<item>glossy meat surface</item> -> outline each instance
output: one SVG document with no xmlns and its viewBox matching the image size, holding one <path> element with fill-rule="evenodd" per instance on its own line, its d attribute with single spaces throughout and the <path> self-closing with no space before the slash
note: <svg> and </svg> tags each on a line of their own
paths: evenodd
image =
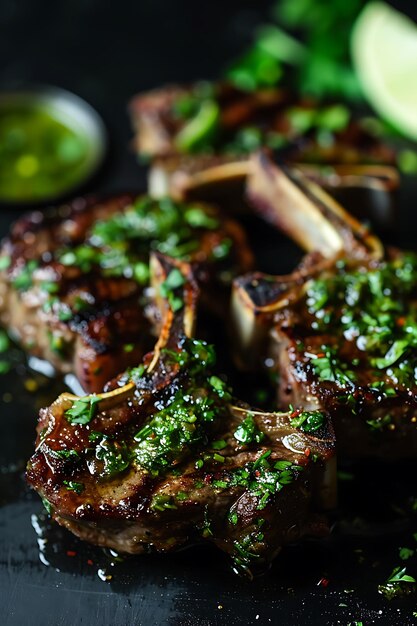
<svg viewBox="0 0 417 626">
<path fill-rule="evenodd" d="M 185 281 L 172 292 L 183 303 L 175 312 L 166 300 L 162 300 L 164 324 L 154 352 L 149 354 L 141 365 L 128 371 L 110 384 L 107 393 L 80 399 L 63 394 L 55 403 L 41 411 L 35 452 L 28 464 L 27 479 L 42 497 L 53 518 L 83 539 L 127 553 L 140 553 L 154 550 L 164 552 L 202 541 L 211 541 L 232 557 L 235 569 L 248 575 L 268 564 L 285 544 L 307 534 L 319 535 L 326 532 L 326 524 L 315 512 L 334 503 L 334 435 L 327 415 L 321 412 L 285 414 L 260 412 L 236 405 L 226 383 L 214 373 L 215 361 L 213 348 L 192 337 L 195 291 L 186 265 L 159 257 L 154 266 L 160 272 L 159 285 L 164 284 L 173 271 L 180 271 Z"/>
<path fill-rule="evenodd" d="M 0 295 L 0 320 L 31 355 L 47 361 L 60 373 L 75 373 L 85 391 L 100 391 L 105 382 L 131 364 L 136 363 L 152 345 L 151 328 L 145 314 L 148 304 L 146 293 L 149 283 L 149 254 L 151 250 L 159 250 L 191 262 L 201 286 L 203 305 L 217 313 L 223 313 L 231 279 L 237 273 L 250 267 L 252 256 L 241 229 L 235 222 L 220 215 L 216 209 L 205 205 L 186 205 L 175 203 L 167 198 L 155 202 L 147 198 L 126 194 L 102 200 L 93 198 L 76 200 L 47 214 L 34 212 L 18 220 L 1 248 Z"/>
</svg>

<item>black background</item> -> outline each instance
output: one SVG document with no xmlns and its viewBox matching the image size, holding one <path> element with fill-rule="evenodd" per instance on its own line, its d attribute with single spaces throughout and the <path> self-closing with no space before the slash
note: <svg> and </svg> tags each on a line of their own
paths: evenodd
<svg viewBox="0 0 417 626">
<path fill-rule="evenodd" d="M 413 624 L 411 604 L 389 604 L 375 593 L 377 578 L 370 565 L 359 570 L 345 546 L 331 541 L 318 547 L 314 544 L 292 549 L 274 567 L 270 575 L 251 584 L 231 577 L 220 554 L 201 549 L 170 557 L 148 557 L 111 566 L 111 560 L 94 548 L 84 547 L 71 536 L 41 520 L 43 537 L 47 542 L 44 552 L 51 566 L 47 567 L 39 561 L 37 538 L 29 519 L 42 511 L 38 498 L 26 490 L 21 477 L 24 462 L 32 449 L 35 406 L 43 403 L 43 388 L 35 397 L 11 376 L 5 378 L 0 391 L 4 400 L 0 416 L 1 431 L 0 588 L 0 625 L 18 626 L 94 624 L 115 625 L 170 624 L 174 625 L 249 624 L 307 624 L 325 626 L 363 620 L 363 624 Z M 229 0 L 196 3 L 190 0 L 144 0 L 111 2 L 107 0 L 0 0 L 0 86 L 4 88 L 29 84 L 50 84 L 67 88 L 90 102 L 103 117 L 110 133 L 110 155 L 100 175 L 88 185 L 86 191 L 144 189 L 145 179 L 130 148 L 131 132 L 126 112 L 127 101 L 135 93 L 164 83 L 216 77 L 227 62 L 249 42 L 251 30 L 268 16 L 270 1 Z M 400 211 L 390 238 L 415 249 L 416 211 L 412 210 L 416 195 L 410 196 L 409 183 L 401 191 Z M 1 235 L 19 210 L 3 208 L 0 219 Z M 417 16 L 417 5 L 397 1 L 394 5 Z M 98 575 L 99 568 L 114 576 L 110 582 L 103 582 Z M 321 577 L 330 575 L 329 588 L 316 587 Z M 356 594 L 345 592 L 351 581 L 355 580 Z M 13 403 L 5 400 L 9 387 L 13 392 Z M 336 572 L 339 582 L 332 584 Z M 381 555 L 381 543 L 376 549 Z"/>
</svg>

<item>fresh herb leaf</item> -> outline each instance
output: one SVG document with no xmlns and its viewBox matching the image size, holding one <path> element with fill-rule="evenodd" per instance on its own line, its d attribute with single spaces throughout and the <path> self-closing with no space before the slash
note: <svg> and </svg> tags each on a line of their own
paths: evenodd
<svg viewBox="0 0 417 626">
<path fill-rule="evenodd" d="M 197 151 L 203 149 L 216 133 L 219 125 L 220 111 L 217 102 L 211 99 L 207 99 L 202 101 L 196 114 L 186 124 L 177 135 L 175 139 L 175 144 L 179 151 L 187 153 Z"/>
<path fill-rule="evenodd" d="M 394 598 L 406 595 L 414 589 L 411 585 L 416 583 L 415 578 L 407 574 L 406 573 L 406 568 L 396 567 L 391 574 L 385 583 L 378 586 L 378 592 L 380 593 L 390 600 Z"/>
<path fill-rule="evenodd" d="M 290 420 L 291 427 L 299 428 L 305 432 L 314 432 L 322 428 L 326 421 L 326 415 L 319 411 L 315 411 L 309 412 L 305 411 L 300 413 L 295 417 Z"/>
<path fill-rule="evenodd" d="M 373 419 L 366 420 L 367 425 L 369 426 L 371 430 L 375 432 L 379 432 L 385 429 L 385 427 L 392 423 L 392 417 L 389 413 L 387 415 Z"/>
<path fill-rule="evenodd" d="M 210 435 L 210 425 L 228 411 L 227 405 L 229 394 L 213 393 L 212 380 L 210 369 L 215 361 L 214 349 L 204 342 L 197 340 L 186 340 L 180 353 L 164 350 L 163 357 L 187 369 L 189 384 L 185 385 L 174 393 L 165 407 L 153 415 L 134 437 L 135 442 L 134 451 L 135 462 L 155 475 L 162 474 L 184 459 L 199 447 L 208 446 L 211 439 Z"/>
<path fill-rule="evenodd" d="M 71 459 L 72 460 L 78 460 L 80 457 L 79 453 L 76 450 L 72 449 L 63 449 L 59 450 L 54 450 L 52 451 L 54 456 L 57 456 L 62 459 L 67 460 Z"/>
<path fill-rule="evenodd" d="M 163 494 L 155 494 L 151 500 L 150 509 L 154 511 L 159 511 L 161 512 L 167 510 L 176 510 L 177 507 L 172 496 Z"/>
<path fill-rule="evenodd" d="M 65 480 L 64 479 L 63 484 L 66 488 L 69 491 L 73 491 L 78 495 L 79 495 L 84 491 L 84 487 L 83 483 L 78 482 L 70 480 Z"/>
<path fill-rule="evenodd" d="M 403 560 L 407 560 L 413 556 L 416 550 L 405 547 L 401 547 L 403 548 L 399 548 L 399 557 Z"/>
<path fill-rule="evenodd" d="M 119 442 L 111 440 L 108 436 L 102 435 L 101 439 L 96 447 L 95 452 L 96 459 L 97 459 L 103 462 L 103 468 L 100 474 L 101 477 L 106 478 L 112 478 L 116 475 L 124 471 L 129 467 L 132 457 L 132 456 L 125 442 Z M 97 437 L 94 438 L 95 442 L 97 442 Z"/>
<path fill-rule="evenodd" d="M 0 353 L 4 353 L 9 347 L 10 346 L 10 342 L 8 336 L 6 332 L 0 329 Z"/>
<path fill-rule="evenodd" d="M 16 276 L 11 280 L 13 287 L 20 291 L 25 291 L 33 286 L 33 273 L 39 264 L 36 260 L 29 260 L 21 269 L 17 276 Z"/>
<path fill-rule="evenodd" d="M 223 439 L 212 442 L 210 445 L 211 448 L 217 450 L 221 450 L 227 447 L 227 442 Z"/>
<path fill-rule="evenodd" d="M 89 423 L 96 415 L 100 398 L 97 396 L 92 395 L 84 398 L 80 398 L 73 403 L 72 407 L 65 412 L 65 416 L 69 423 L 73 425 L 78 424 L 84 425 Z"/>
<path fill-rule="evenodd" d="M 160 292 L 163 298 L 167 298 L 173 312 L 180 310 L 184 305 L 182 298 L 175 294 L 175 290 L 184 285 L 185 279 L 179 269 L 175 268 L 171 270 L 171 271 L 164 282 L 160 286 Z"/>
<path fill-rule="evenodd" d="M 258 428 L 253 416 L 249 415 L 245 420 L 243 420 L 234 433 L 234 437 L 240 442 L 244 444 L 250 444 L 254 442 L 258 443 L 262 442 L 265 438 L 265 434 Z"/>
<path fill-rule="evenodd" d="M 2 359 L 0 359 L 0 375 L 6 374 L 10 371 L 11 367 L 11 365 L 9 362 Z"/>
<path fill-rule="evenodd" d="M 46 511 L 50 516 L 52 512 L 52 506 L 49 501 L 46 498 L 42 498 L 42 503 Z"/>
</svg>

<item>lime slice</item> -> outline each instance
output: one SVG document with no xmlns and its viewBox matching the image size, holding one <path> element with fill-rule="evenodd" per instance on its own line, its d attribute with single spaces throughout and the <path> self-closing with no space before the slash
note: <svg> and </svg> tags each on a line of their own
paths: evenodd
<svg viewBox="0 0 417 626">
<path fill-rule="evenodd" d="M 393 124 L 407 136 L 417 139 L 417 26 L 409 18 L 382 2 L 372 2 L 367 5 L 359 16 L 352 33 L 351 47 L 354 64 L 364 92 L 369 102 L 379 114 Z"/>
</svg>

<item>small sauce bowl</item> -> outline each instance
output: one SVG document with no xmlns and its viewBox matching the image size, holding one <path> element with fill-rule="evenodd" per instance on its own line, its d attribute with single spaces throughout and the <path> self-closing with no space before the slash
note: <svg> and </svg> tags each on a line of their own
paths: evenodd
<svg viewBox="0 0 417 626">
<path fill-rule="evenodd" d="M 10 205 L 44 204 L 63 197 L 76 190 L 96 172 L 103 161 L 107 146 L 107 136 L 104 124 L 97 112 L 86 102 L 77 96 L 65 90 L 54 87 L 40 87 L 0 92 L 0 203 Z"/>
</svg>

